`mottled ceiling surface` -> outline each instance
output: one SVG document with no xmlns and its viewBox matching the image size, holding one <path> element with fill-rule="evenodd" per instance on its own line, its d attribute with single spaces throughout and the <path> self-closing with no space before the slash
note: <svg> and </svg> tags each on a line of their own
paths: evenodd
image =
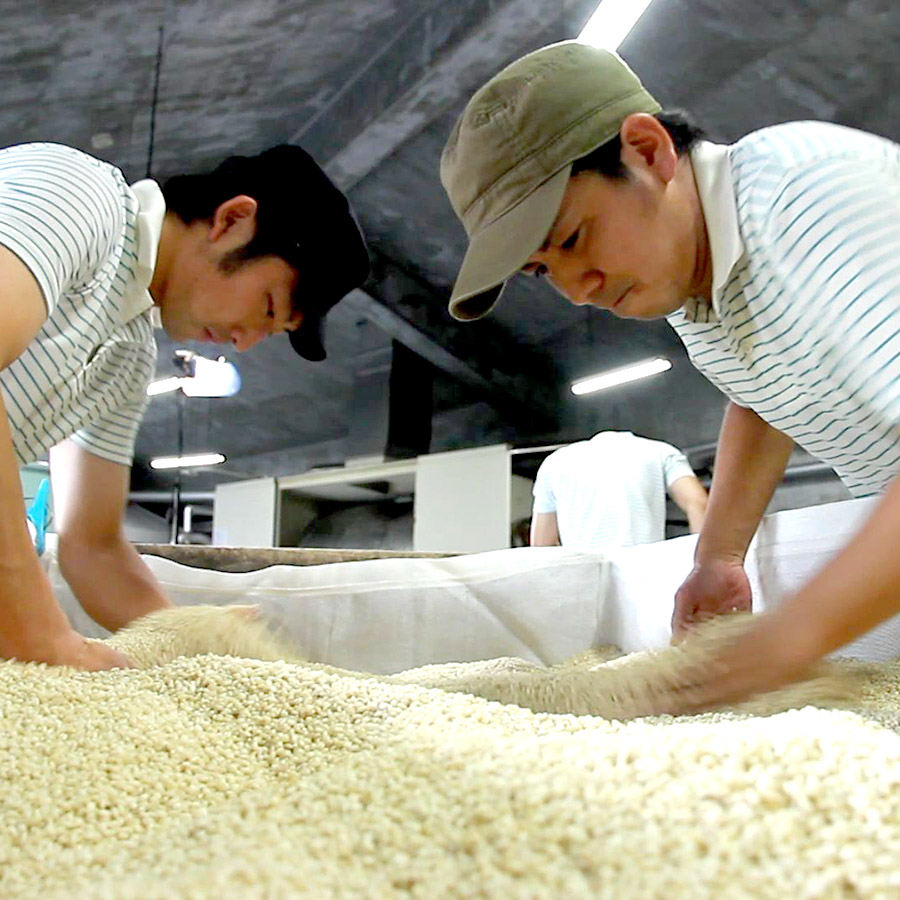
<svg viewBox="0 0 900 900">
<path fill-rule="evenodd" d="M 327 362 L 313 365 L 296 357 L 281 337 L 244 354 L 228 353 L 243 375 L 243 390 L 231 399 L 185 401 L 184 448 L 221 450 L 229 457 L 220 473 L 191 478 L 187 484 L 207 488 L 216 478 L 295 473 L 320 464 L 337 464 L 369 450 L 353 441 L 362 415 L 357 385 L 397 339 L 433 366 L 432 451 L 507 441 L 522 446 L 576 439 L 604 427 L 627 428 L 690 447 L 714 441 L 722 398 L 694 372 L 666 323 L 637 324 L 569 306 L 537 282 L 516 281 L 495 313 L 483 322 L 459 326 L 446 314 L 446 298 L 465 248 L 465 239 L 438 182 L 438 159 L 447 134 L 472 91 L 507 62 L 543 44 L 577 35 L 597 0 L 273 0 L 100 3 L 2 2 L 0 143 L 47 139 L 74 145 L 117 164 L 134 181 L 148 172 L 154 79 L 161 36 L 161 57 L 151 171 L 156 178 L 204 168 L 231 153 L 254 153 L 279 142 L 300 142 L 349 194 L 371 244 L 375 273 L 365 288 L 339 305 L 329 318 Z M 655 0 L 619 50 L 664 106 L 688 109 L 714 140 L 729 140 L 768 123 L 803 118 L 828 119 L 900 139 L 900 93 L 894 90 L 900 7 L 889 0 Z M 673 371 L 648 382 L 576 402 L 568 398 L 567 385 L 574 377 L 660 353 L 674 359 Z M 153 398 L 138 441 L 138 461 L 176 450 L 176 397 Z M 172 374 L 173 345 L 160 333 L 159 373 Z M 310 259 L 309 267 L 340 266 L 340 247 L 330 259 Z"/>
</svg>

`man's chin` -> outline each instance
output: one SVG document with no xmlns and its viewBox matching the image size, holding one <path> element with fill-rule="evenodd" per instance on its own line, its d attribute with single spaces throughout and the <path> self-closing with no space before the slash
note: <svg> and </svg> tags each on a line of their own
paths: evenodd
<svg viewBox="0 0 900 900">
<path fill-rule="evenodd" d="M 618 307 L 612 310 L 617 317 L 628 319 L 644 321 L 653 321 L 662 319 L 681 308 L 686 300 L 671 300 L 667 299 L 649 303 L 624 304 L 624 308 Z"/>
<path fill-rule="evenodd" d="M 179 327 L 178 323 L 173 321 L 161 310 L 159 320 L 162 328 L 171 340 L 184 340 L 182 333 L 184 329 Z"/>
<path fill-rule="evenodd" d="M 626 309 L 616 308 L 610 311 L 618 318 L 637 321 L 653 321 L 664 317 L 669 314 L 658 310 L 636 309 Z"/>
</svg>

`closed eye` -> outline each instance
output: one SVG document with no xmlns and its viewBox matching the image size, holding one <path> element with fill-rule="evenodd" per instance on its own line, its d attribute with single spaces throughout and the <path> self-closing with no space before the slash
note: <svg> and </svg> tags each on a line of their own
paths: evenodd
<svg viewBox="0 0 900 900">
<path fill-rule="evenodd" d="M 579 234 L 579 229 L 576 229 L 560 246 L 564 249 L 568 250 L 573 248 L 577 242 Z"/>
<path fill-rule="evenodd" d="M 282 317 L 279 321 L 279 315 L 274 297 L 269 293 L 266 294 L 267 305 L 266 318 L 272 322 L 277 322 L 277 324 L 270 326 L 273 331 L 292 331 L 299 327 L 300 322 L 299 318 L 292 318 L 285 321 Z"/>
</svg>

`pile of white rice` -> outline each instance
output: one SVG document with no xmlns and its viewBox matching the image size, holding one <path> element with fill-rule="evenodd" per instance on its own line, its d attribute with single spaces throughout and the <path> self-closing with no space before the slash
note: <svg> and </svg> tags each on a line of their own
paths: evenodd
<svg viewBox="0 0 900 900">
<path fill-rule="evenodd" d="M 0 898 L 21 898 L 393 898 L 613 898 L 617 900 L 767 898 L 900 898 L 900 736 L 897 732 L 899 667 L 870 668 L 863 713 L 807 707 L 762 718 L 729 714 L 622 722 L 586 716 L 540 713 L 467 695 L 349 675 L 300 663 L 215 655 L 179 656 L 209 648 L 254 653 L 253 640 L 182 634 L 178 618 L 118 639 L 145 668 L 91 674 L 18 663 L 0 663 Z"/>
</svg>

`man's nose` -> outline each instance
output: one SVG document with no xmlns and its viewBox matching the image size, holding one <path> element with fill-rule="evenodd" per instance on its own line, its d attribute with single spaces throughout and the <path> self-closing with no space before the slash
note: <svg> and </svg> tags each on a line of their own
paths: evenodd
<svg viewBox="0 0 900 900">
<path fill-rule="evenodd" d="M 596 292 L 602 289 L 605 280 L 602 272 L 575 261 L 560 263 L 551 270 L 550 280 L 559 292 L 573 305 L 579 306 L 594 302 Z"/>
<path fill-rule="evenodd" d="M 590 302 L 590 299 L 587 293 L 583 291 L 577 294 L 566 293 L 566 297 L 570 303 L 576 306 L 584 305 Z"/>
<path fill-rule="evenodd" d="M 237 326 L 231 330 L 231 339 L 235 349 L 239 352 L 244 352 L 250 349 L 266 337 L 269 334 L 262 329 L 258 329 L 247 328 L 243 326 Z"/>
</svg>

